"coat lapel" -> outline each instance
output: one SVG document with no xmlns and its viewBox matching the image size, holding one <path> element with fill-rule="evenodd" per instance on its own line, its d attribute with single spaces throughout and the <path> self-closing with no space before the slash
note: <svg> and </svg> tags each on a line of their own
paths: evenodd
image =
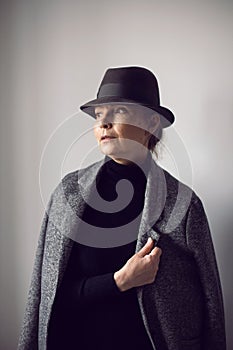
<svg viewBox="0 0 233 350">
<path fill-rule="evenodd" d="M 162 212 L 164 208 L 165 203 L 167 194 L 167 188 L 166 181 L 163 169 L 161 168 L 151 159 L 151 166 L 148 175 L 147 184 L 145 193 L 145 197 L 144 208 L 142 213 L 142 217 L 139 229 L 137 246 L 135 251 L 139 251 L 146 242 L 149 236 L 154 240 L 155 244 L 157 244 L 160 236 L 154 229 L 154 227 Z"/>
<path fill-rule="evenodd" d="M 148 175 L 147 184 L 145 194 L 145 199 L 141 222 L 139 229 L 136 251 L 139 251 L 145 244 L 148 238 L 151 237 L 154 241 L 155 247 L 158 243 L 160 238 L 160 234 L 154 229 L 156 223 L 159 219 L 163 211 L 165 205 L 167 194 L 167 186 L 164 172 L 151 158 L 151 166 Z M 155 345 L 150 332 L 150 328 L 146 314 L 145 310 L 145 306 L 143 301 L 144 289 L 145 285 L 137 288 L 137 296 L 140 309 L 142 317 L 146 330 L 151 341 L 152 347 L 155 350 L 156 350 Z"/>
</svg>

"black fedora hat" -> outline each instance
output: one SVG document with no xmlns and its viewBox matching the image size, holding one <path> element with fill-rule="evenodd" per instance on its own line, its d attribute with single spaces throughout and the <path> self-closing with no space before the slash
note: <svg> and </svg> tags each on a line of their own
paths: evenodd
<svg viewBox="0 0 233 350">
<path fill-rule="evenodd" d="M 152 72 L 145 68 L 136 66 L 134 67 L 129 67 L 109 68 L 104 75 L 97 94 L 97 98 L 86 103 L 80 107 L 80 109 L 95 118 L 94 107 L 104 104 L 109 104 L 116 103 L 140 105 L 148 108 L 157 112 L 165 118 L 161 118 L 162 127 L 169 127 L 174 121 L 174 114 L 168 109 L 160 105 L 159 89 L 157 80 Z"/>
</svg>

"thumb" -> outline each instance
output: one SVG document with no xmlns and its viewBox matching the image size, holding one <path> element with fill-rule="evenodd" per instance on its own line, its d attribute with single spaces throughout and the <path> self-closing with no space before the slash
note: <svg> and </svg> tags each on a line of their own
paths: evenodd
<svg viewBox="0 0 233 350">
<path fill-rule="evenodd" d="M 153 247 L 153 241 L 151 237 L 149 237 L 145 245 L 139 250 L 138 254 L 140 257 L 144 257 L 147 254 L 149 254 Z"/>
</svg>

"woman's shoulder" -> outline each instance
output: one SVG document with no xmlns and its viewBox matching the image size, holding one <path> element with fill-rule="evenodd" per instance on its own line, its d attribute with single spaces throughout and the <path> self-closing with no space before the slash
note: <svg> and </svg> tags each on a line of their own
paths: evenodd
<svg viewBox="0 0 233 350">
<path fill-rule="evenodd" d="M 46 207 L 46 212 L 52 212 L 56 213 L 64 208 L 71 199 L 72 198 L 76 199 L 79 198 L 80 187 L 84 188 L 84 192 L 87 187 L 88 187 L 89 183 L 91 184 L 102 163 L 102 161 L 98 161 L 87 166 L 68 173 L 65 175 L 63 177 L 51 193 L 49 200 Z"/>
<path fill-rule="evenodd" d="M 53 196 L 55 196 L 61 192 L 68 192 L 73 190 L 78 187 L 76 186 L 88 185 L 89 182 L 93 181 L 93 179 L 97 173 L 99 169 L 103 163 L 103 160 L 102 160 L 95 162 L 85 167 L 81 168 L 78 169 L 68 173 L 65 175 L 63 177 L 58 184 L 53 192 Z"/>
<path fill-rule="evenodd" d="M 178 197 L 179 201 L 185 200 L 186 203 L 187 199 L 192 203 L 194 202 L 201 201 L 195 190 L 193 189 L 192 184 L 187 184 L 182 181 L 168 171 L 161 167 L 161 166 L 157 165 L 162 172 L 164 176 L 166 182 L 167 200 L 170 200 L 171 202 L 176 201 Z"/>
<path fill-rule="evenodd" d="M 101 160 L 96 162 L 95 162 L 85 167 L 80 168 L 76 170 L 65 175 L 61 181 L 61 182 L 65 183 L 66 182 L 75 181 L 85 175 L 88 174 L 94 173 L 97 168 L 98 170 L 103 163 L 103 160 Z"/>
<path fill-rule="evenodd" d="M 157 223 L 161 232 L 172 232 L 175 228 L 179 228 L 181 223 L 185 223 L 189 215 L 197 217 L 202 221 L 205 216 L 205 212 L 204 207 L 201 200 L 194 190 L 189 186 L 178 179 L 169 172 L 161 167 L 160 166 L 160 170 L 163 178 L 164 198 L 164 204 L 160 218 L 160 219 Z"/>
</svg>

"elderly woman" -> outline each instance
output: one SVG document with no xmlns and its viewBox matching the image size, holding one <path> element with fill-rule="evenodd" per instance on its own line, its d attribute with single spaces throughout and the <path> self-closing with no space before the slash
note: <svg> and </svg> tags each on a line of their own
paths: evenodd
<svg viewBox="0 0 233 350">
<path fill-rule="evenodd" d="M 162 130 L 175 122 L 171 111 L 160 105 L 158 85 L 153 73 L 142 67 L 121 67 L 107 70 L 101 83 L 96 99 L 85 104 L 80 109 L 95 118 L 94 133 L 101 151 L 105 156 L 103 160 L 65 176 L 52 195 L 46 211 L 41 231 L 25 316 L 18 349 L 23 350 L 95 349 L 171 350 L 225 350 L 224 315 L 221 288 L 212 241 L 205 213 L 201 201 L 193 191 L 158 166 L 151 155 L 162 135 Z"/>
</svg>

